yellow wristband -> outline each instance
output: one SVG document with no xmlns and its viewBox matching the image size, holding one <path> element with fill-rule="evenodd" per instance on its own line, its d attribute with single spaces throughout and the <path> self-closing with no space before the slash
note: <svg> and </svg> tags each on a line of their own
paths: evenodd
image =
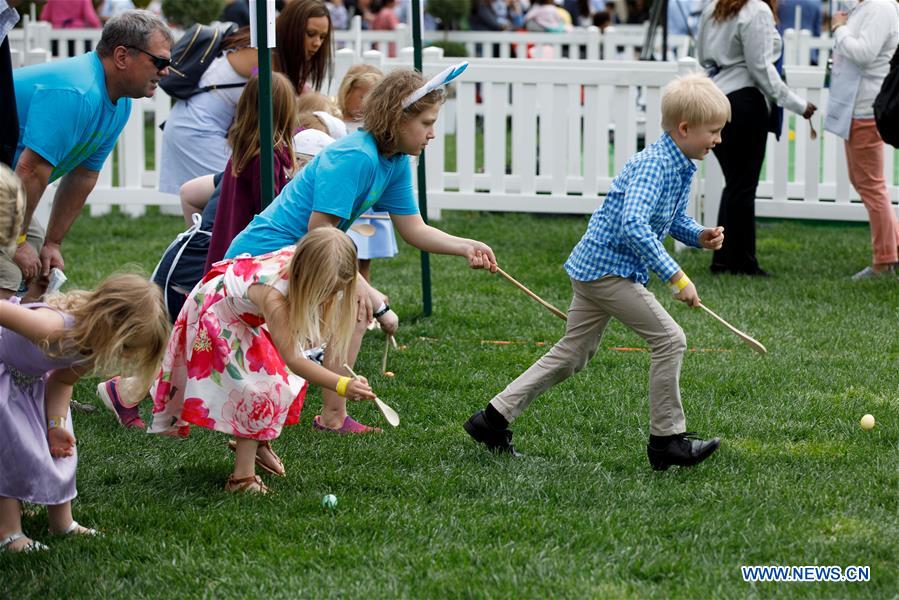
<svg viewBox="0 0 899 600">
<path fill-rule="evenodd" d="M 681 278 L 669 286 L 673 294 L 677 294 L 681 291 L 691 283 L 691 281 L 688 276 L 684 273 Z"/>
<path fill-rule="evenodd" d="M 336 392 L 339 396 L 344 397 L 346 396 L 347 387 L 352 378 L 341 375 L 337 384 L 336 388 Z"/>
<path fill-rule="evenodd" d="M 50 416 L 47 421 L 48 430 L 56 428 L 64 428 L 65 426 L 66 416 Z"/>
<path fill-rule="evenodd" d="M 23 233 L 23 234 L 19 235 L 16 240 L 16 245 L 19 246 L 23 245 L 26 241 L 27 239 L 27 235 Z"/>
</svg>

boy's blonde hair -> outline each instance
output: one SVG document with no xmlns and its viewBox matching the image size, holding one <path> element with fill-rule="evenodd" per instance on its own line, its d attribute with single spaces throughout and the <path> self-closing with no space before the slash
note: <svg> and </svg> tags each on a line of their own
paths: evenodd
<svg viewBox="0 0 899 600">
<path fill-rule="evenodd" d="M 358 64 L 350 68 L 345 75 L 341 83 L 337 96 L 337 105 L 344 119 L 348 119 L 349 117 L 346 105 L 347 98 L 354 88 L 362 86 L 366 86 L 372 89 L 378 85 L 384 77 L 383 73 L 378 68 L 371 65 L 363 64 Z"/>
<path fill-rule="evenodd" d="M 95 374 L 103 376 L 119 375 L 136 379 L 135 389 L 148 390 L 158 371 L 170 334 L 169 320 L 159 287 L 144 277 L 136 274 L 120 274 L 107 277 L 92 291 L 79 290 L 49 295 L 45 300 L 48 305 L 73 316 L 74 324 L 51 349 L 47 343 L 43 349 L 51 355 L 77 352 L 87 356 Z"/>
<path fill-rule="evenodd" d="M 689 125 L 699 125 L 731 120 L 731 109 L 729 101 L 722 91 L 705 74 L 695 73 L 675 78 L 662 90 L 661 107 L 663 130 L 670 131 L 677 128 L 679 123 L 685 122 Z"/>
<path fill-rule="evenodd" d="M 318 111 L 324 111 L 336 117 L 340 116 L 336 105 L 330 98 L 319 92 L 313 91 L 308 91 L 299 96 L 296 102 L 296 109 L 297 113 L 310 113 Z"/>
<path fill-rule="evenodd" d="M 260 152 L 259 139 L 259 82 L 257 77 L 252 77 L 248 81 L 238 101 L 234 120 L 227 133 L 227 140 L 232 149 L 231 164 L 231 174 L 236 177 L 243 171 Z M 272 123 L 272 140 L 274 149 L 285 148 L 292 149 L 292 140 L 296 124 L 296 99 L 289 78 L 279 73 L 273 71 L 271 81 Z M 295 163 L 290 166 L 291 171 L 296 168 Z"/>
<path fill-rule="evenodd" d="M 24 216 L 26 199 L 23 187 L 17 175 L 5 165 L 0 162 L 0 248 L 6 248 L 13 245 L 21 230 Z"/>
<path fill-rule="evenodd" d="M 338 365 L 346 360 L 355 323 L 357 260 L 355 244 L 347 234 L 333 227 L 321 227 L 308 232 L 298 243 L 293 257 L 286 270 L 288 276 L 287 321 L 290 337 L 304 347 L 314 347 L 327 341 L 329 353 L 336 354 Z"/>
<path fill-rule="evenodd" d="M 399 144 L 400 127 L 407 121 L 417 116 L 426 110 L 444 103 L 446 93 L 442 87 L 428 93 L 405 109 L 402 106 L 404 100 L 425 83 L 423 76 L 412 69 L 402 68 L 389 73 L 369 94 L 363 108 L 364 115 L 363 119 L 364 127 L 374 138 L 381 153 L 388 154 L 396 152 Z"/>
</svg>

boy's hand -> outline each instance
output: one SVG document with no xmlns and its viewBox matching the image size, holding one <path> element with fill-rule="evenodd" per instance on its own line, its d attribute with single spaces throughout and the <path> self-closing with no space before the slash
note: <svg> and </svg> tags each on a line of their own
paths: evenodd
<svg viewBox="0 0 899 600">
<path fill-rule="evenodd" d="M 74 456 L 74 450 L 76 441 L 73 435 L 65 429 L 60 427 L 55 427 L 49 430 L 47 435 L 51 455 L 55 458 L 62 458 Z"/>
<path fill-rule="evenodd" d="M 706 249 L 715 250 L 719 250 L 722 246 L 724 238 L 724 228 L 719 226 L 714 228 L 707 228 L 702 231 L 699 236 L 699 241 L 701 246 Z"/>
<path fill-rule="evenodd" d="M 694 284 L 691 281 L 686 287 L 676 294 L 674 296 L 676 300 L 681 301 L 692 307 L 698 307 L 701 301 L 698 295 Z"/>
</svg>

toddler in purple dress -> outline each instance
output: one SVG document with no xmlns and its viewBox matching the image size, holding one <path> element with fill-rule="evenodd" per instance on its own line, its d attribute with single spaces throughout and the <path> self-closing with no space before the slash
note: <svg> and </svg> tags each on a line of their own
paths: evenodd
<svg viewBox="0 0 899 600">
<path fill-rule="evenodd" d="M 123 367 L 141 381 L 151 381 L 159 366 L 169 333 L 168 321 L 158 286 L 140 276 L 127 274 L 109 277 L 92 292 L 77 291 L 49 296 L 46 303 L 19 305 L 17 300 L 0 302 L 0 441 L 0 538 L 0 550 L 14 551 L 47 549 L 44 545 L 25 536 L 21 525 L 21 501 L 47 505 L 50 531 L 59 534 L 97 534 L 95 530 L 80 526 L 72 517 L 71 502 L 76 495 L 75 477 L 77 456 L 69 406 L 74 385 L 82 375 L 92 371 L 102 373 L 120 372 Z"/>
</svg>

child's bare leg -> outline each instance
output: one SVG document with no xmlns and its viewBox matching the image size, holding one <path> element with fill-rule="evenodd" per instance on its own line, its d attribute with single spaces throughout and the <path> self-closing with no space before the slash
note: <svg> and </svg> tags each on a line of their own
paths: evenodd
<svg viewBox="0 0 899 600">
<path fill-rule="evenodd" d="M 180 189 L 180 197 L 183 215 L 188 226 L 192 225 L 192 215 L 196 213 L 201 213 L 208 202 L 215 189 L 214 180 L 214 175 L 206 175 L 188 181 L 183 184 Z"/>
<path fill-rule="evenodd" d="M 358 271 L 366 281 L 371 282 L 371 259 L 358 259 Z"/>
<path fill-rule="evenodd" d="M 255 460 L 258 446 L 258 442 L 252 439 L 237 437 L 235 439 L 237 444 L 234 471 L 232 477 L 237 479 L 255 476 Z"/>
<path fill-rule="evenodd" d="M 0 497 L 0 540 L 4 540 L 11 535 L 22 531 L 21 518 L 21 504 L 19 500 L 11 498 Z M 32 541 L 28 537 L 23 537 L 6 546 L 6 550 L 17 551 L 22 549 Z"/>
<path fill-rule="evenodd" d="M 345 398 L 340 396 L 334 391 L 325 388 L 323 392 L 323 403 L 320 421 L 321 425 L 336 430 L 342 426 L 347 415 Z M 354 366 L 361 344 L 363 336 L 367 329 L 367 323 L 359 320 L 355 325 L 347 355 L 346 362 L 350 367 Z M 326 350 L 324 358 L 324 366 L 333 372 L 349 376 L 342 364 L 338 364 L 334 355 Z"/>
<path fill-rule="evenodd" d="M 121 404 L 127 408 L 131 408 L 136 406 L 149 394 L 145 384 L 138 377 L 132 377 L 124 378 L 120 379 L 117 390 Z"/>
<path fill-rule="evenodd" d="M 72 503 L 70 501 L 57 505 L 50 505 L 47 507 L 48 515 L 48 522 L 51 533 L 58 534 L 66 533 L 68 529 L 72 524 L 74 520 L 72 513 Z M 75 530 L 68 533 L 83 534 L 87 534 L 91 532 L 90 528 L 84 527 L 79 524 Z"/>
</svg>

